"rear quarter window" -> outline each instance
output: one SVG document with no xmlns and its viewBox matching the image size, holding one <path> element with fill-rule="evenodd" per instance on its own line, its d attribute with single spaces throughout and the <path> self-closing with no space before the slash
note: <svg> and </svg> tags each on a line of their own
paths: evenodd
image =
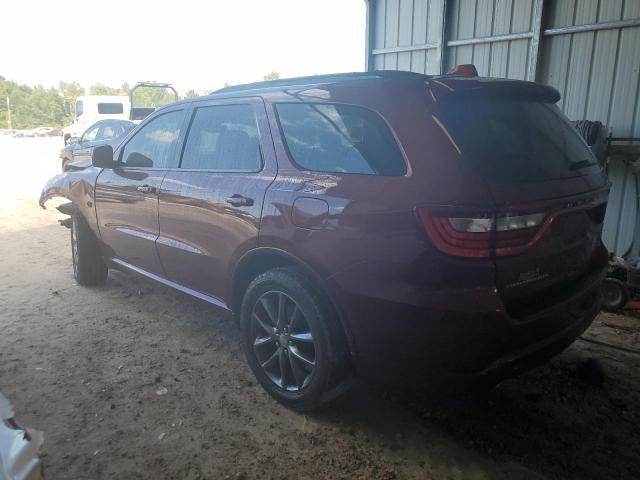
<svg viewBox="0 0 640 480">
<path fill-rule="evenodd" d="M 349 105 L 317 103 L 284 103 L 275 105 L 284 138 L 292 160 L 303 169 L 322 172 L 394 176 L 406 175 L 406 165 L 399 147 L 387 124 L 381 116 L 374 112 L 365 108 Z"/>
</svg>

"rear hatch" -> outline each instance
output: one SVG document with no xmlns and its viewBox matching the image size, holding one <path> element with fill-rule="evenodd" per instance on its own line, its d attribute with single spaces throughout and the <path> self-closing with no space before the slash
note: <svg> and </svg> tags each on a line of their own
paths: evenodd
<svg viewBox="0 0 640 480">
<path fill-rule="evenodd" d="M 460 150 L 462 159 L 484 182 L 493 199 L 494 211 L 485 219 L 476 219 L 467 215 L 449 221 L 454 230 L 476 234 L 485 228 L 490 237 L 490 256 L 494 257 L 496 282 L 508 312 L 514 317 L 524 317 L 560 301 L 576 289 L 593 273 L 599 271 L 606 256 L 600 241 L 608 191 L 607 180 L 588 146 L 555 105 L 560 96 L 553 89 L 526 82 L 492 82 L 453 80 L 454 88 L 438 99 L 440 118 Z"/>
</svg>

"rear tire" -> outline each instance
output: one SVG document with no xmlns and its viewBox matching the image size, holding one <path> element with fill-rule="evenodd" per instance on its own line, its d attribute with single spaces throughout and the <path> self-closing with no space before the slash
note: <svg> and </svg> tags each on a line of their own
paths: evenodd
<svg viewBox="0 0 640 480">
<path fill-rule="evenodd" d="M 347 350 L 343 332 L 329 303 L 298 269 L 287 267 L 270 270 L 256 277 L 247 288 L 242 301 L 240 315 L 243 348 L 249 364 L 257 379 L 269 394 L 285 406 L 300 411 L 306 411 L 318 408 L 346 391 L 350 374 Z"/>
<path fill-rule="evenodd" d="M 88 286 L 99 285 L 104 283 L 107 277 L 108 269 L 101 255 L 97 240 L 81 214 L 77 213 L 72 216 L 71 231 L 71 246 L 74 277 L 79 285 Z"/>
<path fill-rule="evenodd" d="M 613 312 L 619 311 L 625 306 L 628 301 L 628 292 L 624 283 L 617 279 L 608 277 L 604 281 L 601 288 L 602 296 L 602 309 L 606 311 Z"/>
</svg>

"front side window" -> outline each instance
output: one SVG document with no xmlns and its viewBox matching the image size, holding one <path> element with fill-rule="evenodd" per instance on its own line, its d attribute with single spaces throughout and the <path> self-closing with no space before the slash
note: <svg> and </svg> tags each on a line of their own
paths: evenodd
<svg viewBox="0 0 640 480">
<path fill-rule="evenodd" d="M 171 168 L 177 166 L 175 150 L 179 137 L 184 116 L 184 112 L 180 110 L 171 112 L 158 116 L 141 128 L 125 146 L 120 157 L 122 162 L 125 166 L 151 168 Z"/>
<path fill-rule="evenodd" d="M 252 105 L 221 105 L 223 106 L 203 107 L 196 109 L 186 142 L 180 167 L 186 169 L 202 169 L 224 171 L 257 172 L 261 169 L 261 159 L 258 130 L 255 116 Z"/>
<path fill-rule="evenodd" d="M 97 125 L 92 127 L 91 127 L 83 134 L 82 138 L 82 142 L 84 143 L 91 142 L 95 140 L 96 140 L 98 132 L 101 126 Z"/>
<path fill-rule="evenodd" d="M 388 126 L 381 116 L 370 110 L 350 105 L 299 103 L 284 103 L 276 106 L 285 141 L 293 161 L 301 167 L 312 171 L 393 176 L 403 176 L 406 172 L 406 165 L 399 147 Z"/>
</svg>

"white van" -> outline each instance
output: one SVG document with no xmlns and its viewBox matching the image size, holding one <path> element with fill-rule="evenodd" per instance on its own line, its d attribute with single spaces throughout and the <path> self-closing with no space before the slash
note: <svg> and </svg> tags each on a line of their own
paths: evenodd
<svg viewBox="0 0 640 480">
<path fill-rule="evenodd" d="M 158 107 L 179 100 L 178 93 L 172 85 L 167 83 L 145 82 L 138 82 L 130 91 L 128 96 L 120 95 L 102 96 L 98 95 L 78 96 L 75 103 L 75 115 L 74 122 L 68 127 L 63 130 L 65 146 L 80 138 L 86 129 L 99 120 L 112 119 L 128 120 L 139 123 Z M 151 97 L 147 96 L 139 97 L 134 101 L 135 93 L 138 89 L 155 91 L 155 95 Z M 69 114 L 71 105 L 65 103 L 65 112 Z"/>
<path fill-rule="evenodd" d="M 80 137 L 87 128 L 98 120 L 109 119 L 119 119 L 128 120 L 130 115 L 131 103 L 128 96 L 107 96 L 90 95 L 77 97 L 75 104 L 75 118 L 73 123 L 64 130 L 65 143 Z"/>
</svg>

